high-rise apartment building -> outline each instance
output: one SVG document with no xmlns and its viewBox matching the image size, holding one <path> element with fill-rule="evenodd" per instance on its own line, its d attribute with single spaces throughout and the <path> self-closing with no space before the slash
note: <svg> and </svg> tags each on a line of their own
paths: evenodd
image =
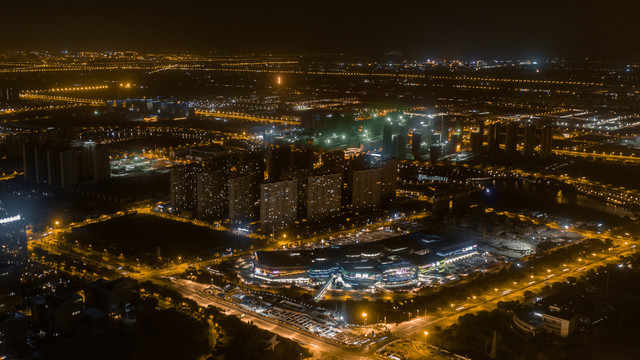
<svg viewBox="0 0 640 360">
<path fill-rule="evenodd" d="M 541 153 L 541 158 L 549 158 L 552 154 L 553 133 L 551 127 L 544 127 L 541 132 L 541 148 L 540 155 Z"/>
<path fill-rule="evenodd" d="M 178 166 L 171 168 L 170 177 L 170 192 L 171 204 L 175 212 L 176 211 L 197 211 L 197 181 L 198 175 L 202 170 L 200 166 L 196 164 L 188 164 L 186 165 Z"/>
<path fill-rule="evenodd" d="M 27 260 L 28 256 L 26 230 L 26 226 L 22 216 L 18 214 L 19 215 L 9 216 L 1 215 L 0 222 L 0 262 L 5 262 L 19 264 Z"/>
<path fill-rule="evenodd" d="M 351 186 L 352 203 L 353 209 L 357 211 L 377 209 L 380 207 L 381 199 L 382 168 L 378 168 L 376 169 L 370 169 L 353 171 Z"/>
<path fill-rule="evenodd" d="M 308 177 L 307 194 L 307 211 L 306 216 L 311 221 L 320 221 L 328 219 L 340 213 L 342 190 L 342 174 L 339 173 L 324 175 Z"/>
<path fill-rule="evenodd" d="M 255 187 L 252 174 L 229 179 L 229 219 L 233 221 L 248 221 L 254 218 L 255 214 L 257 194 L 257 187 Z"/>
<path fill-rule="evenodd" d="M 523 155 L 526 156 L 532 156 L 534 153 L 535 148 L 536 130 L 535 126 L 527 126 L 524 130 L 524 138 Z"/>
<path fill-rule="evenodd" d="M 260 215 L 261 229 L 267 232 L 271 232 L 286 228 L 294 224 L 297 216 L 297 181 L 294 180 L 262 184 L 260 194 Z"/>
</svg>

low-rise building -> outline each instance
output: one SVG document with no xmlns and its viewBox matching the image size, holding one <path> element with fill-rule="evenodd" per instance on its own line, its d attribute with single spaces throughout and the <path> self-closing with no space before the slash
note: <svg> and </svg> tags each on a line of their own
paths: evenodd
<svg viewBox="0 0 640 360">
<path fill-rule="evenodd" d="M 575 313 L 565 311 L 563 312 L 553 312 L 542 314 L 542 325 L 545 330 L 550 333 L 556 335 L 566 338 L 571 334 L 572 334 L 575 329 L 578 317 Z"/>
</svg>

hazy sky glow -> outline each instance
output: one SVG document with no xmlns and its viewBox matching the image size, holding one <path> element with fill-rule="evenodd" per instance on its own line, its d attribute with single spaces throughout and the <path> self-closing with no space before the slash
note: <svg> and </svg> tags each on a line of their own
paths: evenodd
<svg viewBox="0 0 640 360">
<path fill-rule="evenodd" d="M 3 2 L 0 31 L 4 34 L 0 46 L 4 50 L 27 49 L 68 49 L 213 50 L 284 51 L 378 51 L 399 50 L 415 54 L 469 57 L 518 56 L 558 56 L 612 58 L 640 57 L 640 49 L 637 45 L 640 25 L 636 18 L 640 11 L 640 1 L 629 0 L 491 1 L 333 1 L 242 1 L 90 0 L 64 0 L 58 1 L 22 0 Z"/>
</svg>

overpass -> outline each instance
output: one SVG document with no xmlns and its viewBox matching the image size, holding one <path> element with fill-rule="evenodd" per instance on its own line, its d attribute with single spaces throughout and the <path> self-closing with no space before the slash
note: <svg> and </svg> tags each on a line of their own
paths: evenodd
<svg viewBox="0 0 640 360">
<path fill-rule="evenodd" d="M 342 276 L 338 274 L 334 274 L 333 276 L 326 281 L 314 296 L 313 299 L 317 302 L 321 300 L 326 292 L 333 284 L 336 280 L 338 278 Z"/>
</svg>

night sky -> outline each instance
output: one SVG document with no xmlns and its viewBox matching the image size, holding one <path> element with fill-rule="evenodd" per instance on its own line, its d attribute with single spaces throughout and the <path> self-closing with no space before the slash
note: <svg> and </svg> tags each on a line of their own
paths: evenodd
<svg viewBox="0 0 640 360">
<path fill-rule="evenodd" d="M 394 50 L 417 56 L 438 56 L 468 58 L 507 57 L 590 57 L 608 59 L 640 58 L 640 0 L 494 1 L 489 0 L 459 1 L 272 1 L 190 1 L 144 0 L 140 1 L 72 0 L 49 1 L 37 0 L 2 1 L 0 9 L 1 50 L 32 50 L 37 49 L 60 50 L 198 50 L 277 52 L 312 52 L 316 51 L 363 52 L 382 52 Z"/>
</svg>

